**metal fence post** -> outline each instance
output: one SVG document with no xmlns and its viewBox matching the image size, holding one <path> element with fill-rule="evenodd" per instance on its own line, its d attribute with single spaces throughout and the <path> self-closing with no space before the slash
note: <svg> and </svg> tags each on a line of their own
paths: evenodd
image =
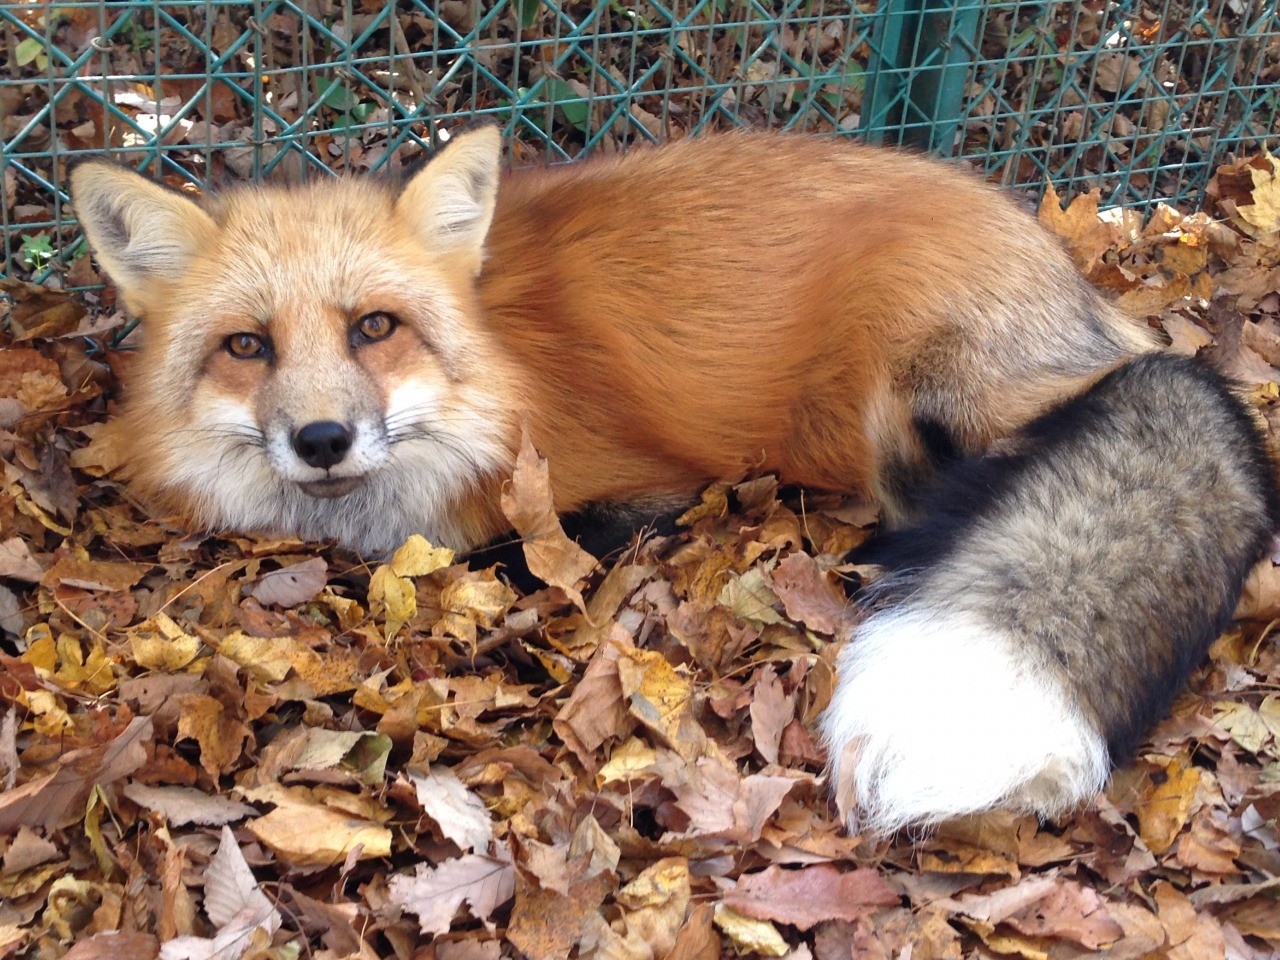
<svg viewBox="0 0 1280 960">
<path fill-rule="evenodd" d="M 950 157 L 955 151 L 966 98 L 966 85 L 976 46 L 982 0 L 889 0 L 873 36 L 867 99 L 862 130 L 867 139 L 909 145 Z"/>
</svg>

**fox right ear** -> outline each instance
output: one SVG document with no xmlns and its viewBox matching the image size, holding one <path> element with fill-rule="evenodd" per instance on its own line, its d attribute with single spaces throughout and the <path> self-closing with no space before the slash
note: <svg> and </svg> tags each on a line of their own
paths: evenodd
<svg viewBox="0 0 1280 960">
<path fill-rule="evenodd" d="M 71 195 L 75 213 L 99 262 L 119 288 L 128 306 L 141 302 L 154 281 L 178 278 L 201 247 L 217 230 L 216 224 L 195 202 L 136 173 L 107 162 L 93 161 L 76 165 L 71 172 Z"/>
</svg>

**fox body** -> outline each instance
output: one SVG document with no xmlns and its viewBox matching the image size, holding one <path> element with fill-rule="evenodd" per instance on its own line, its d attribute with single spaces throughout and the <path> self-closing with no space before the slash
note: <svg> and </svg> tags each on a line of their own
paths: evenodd
<svg viewBox="0 0 1280 960">
<path fill-rule="evenodd" d="M 384 554 L 413 533 L 465 550 L 506 531 L 498 500 L 525 431 L 549 463 L 557 509 L 692 501 L 706 482 L 761 467 L 792 483 L 877 498 L 892 528 L 876 548 L 887 571 L 876 608 L 848 644 L 824 727 L 836 777 L 865 823 L 883 830 L 1001 804 L 1053 813 L 1090 796 L 1145 724 L 1160 713 L 1223 622 L 1276 520 L 1267 449 L 1248 411 L 1217 376 L 1197 365 L 1153 355 L 1150 333 L 1115 314 L 1080 277 L 1056 242 L 996 190 L 927 159 L 848 144 L 757 134 L 710 137 L 564 167 L 499 173 L 500 140 L 491 127 L 463 133 L 402 184 L 367 179 L 239 188 L 200 203 L 105 163 L 81 164 L 72 175 L 74 206 L 94 250 L 146 334 L 116 425 L 135 488 L 157 505 L 205 526 L 281 531 Z M 946 548 L 931 555 L 918 545 L 943 537 Z"/>
</svg>

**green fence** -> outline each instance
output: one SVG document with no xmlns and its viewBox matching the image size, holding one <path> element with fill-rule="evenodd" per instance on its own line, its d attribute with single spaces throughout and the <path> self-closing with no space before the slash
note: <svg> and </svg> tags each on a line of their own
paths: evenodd
<svg viewBox="0 0 1280 960">
<path fill-rule="evenodd" d="M 1280 32 L 1276 0 L 1093 0 L 1083 3 L 874 0 L 438 0 L 432 3 L 352 0 L 59 3 L 0 1 L 0 207 L 5 273 L 53 282 L 79 246 L 64 194 L 68 161 L 104 150 L 173 183 L 285 173 L 297 177 L 329 170 L 363 171 L 402 164 L 462 117 L 493 116 L 508 127 L 512 162 L 562 161 L 588 150 L 609 150 L 731 126 L 766 126 L 905 144 L 973 161 L 995 182 L 1034 193 L 1049 179 L 1064 193 L 1099 187 L 1105 203 L 1195 202 L 1214 165 L 1230 151 L 1260 147 L 1280 118 Z"/>
</svg>

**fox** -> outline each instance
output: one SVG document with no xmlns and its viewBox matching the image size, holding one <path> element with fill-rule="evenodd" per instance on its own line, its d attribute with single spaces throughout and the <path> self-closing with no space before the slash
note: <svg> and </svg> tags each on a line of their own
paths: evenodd
<svg viewBox="0 0 1280 960">
<path fill-rule="evenodd" d="M 852 829 L 885 834 L 1000 807 L 1054 818 L 1090 801 L 1162 716 L 1231 617 L 1249 569 L 1266 554 L 1280 515 L 1271 442 L 1241 388 L 1200 361 L 1163 354 L 1154 331 L 1121 315 L 1086 282 L 1058 241 L 1006 194 L 956 166 L 891 148 L 767 132 L 723 132 L 563 165 L 504 170 L 501 133 L 484 124 L 457 132 L 416 172 L 283 184 L 243 184 L 196 198 L 97 158 L 71 170 L 72 205 L 93 253 L 145 334 L 112 426 L 126 461 L 124 479 L 145 502 L 198 528 L 258 531 L 337 542 L 361 554 L 387 555 L 413 533 L 465 553 L 508 534 L 499 499 L 525 435 L 548 461 L 556 511 L 598 535 L 630 537 L 642 519 L 692 504 L 707 484 L 757 468 L 795 486 L 864 498 L 881 506 L 881 529 L 857 556 L 881 569 L 838 659 L 836 689 L 818 724 L 838 802 Z"/>
</svg>

